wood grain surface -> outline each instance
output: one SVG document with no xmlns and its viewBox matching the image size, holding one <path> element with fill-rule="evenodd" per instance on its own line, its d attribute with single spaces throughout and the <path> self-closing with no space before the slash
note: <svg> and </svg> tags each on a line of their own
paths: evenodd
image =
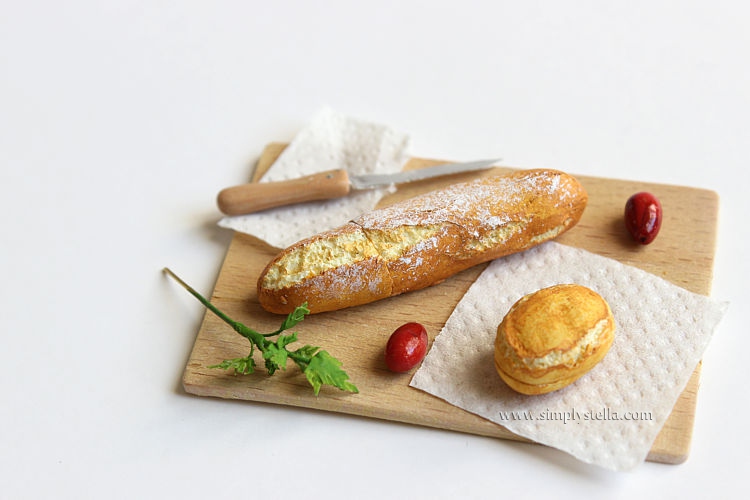
<svg viewBox="0 0 750 500">
<path fill-rule="evenodd" d="M 350 309 L 310 316 L 297 328 L 301 345 L 306 343 L 322 346 L 340 360 L 361 393 L 352 395 L 324 385 L 317 398 L 295 365 L 268 378 L 262 366 L 252 375 L 240 376 L 207 367 L 224 359 L 246 356 L 249 343 L 211 313 L 206 313 L 183 375 L 183 387 L 190 394 L 301 407 L 412 424 L 499 438 L 526 441 L 503 427 L 447 403 L 440 399 L 408 386 L 412 374 L 393 374 L 386 369 L 382 354 L 388 336 L 403 323 L 417 320 L 425 325 L 432 341 L 466 291 L 486 265 L 481 265 L 463 272 L 433 287 Z M 579 225 L 555 240 L 560 243 L 581 248 L 648 271 L 693 292 L 709 295 L 711 285 L 719 200 L 714 192 L 702 189 L 582 176 L 577 176 L 589 193 L 589 203 Z M 283 318 L 263 311 L 257 302 L 256 281 L 262 269 L 279 250 L 251 236 L 237 233 L 231 242 L 211 297 L 212 302 L 232 317 L 260 331 L 274 331 Z M 688 456 L 693 428 L 700 369 L 699 364 L 652 447 L 647 460 L 674 464 L 683 462 Z M 631 242 L 623 224 L 624 203 L 630 195 L 641 190 L 652 191 L 661 201 L 665 212 L 661 232 L 651 245 L 643 247 Z M 510 169 L 498 168 L 488 172 L 463 174 L 404 185 L 380 202 L 382 206 L 435 188 Z M 257 164 L 254 180 L 260 177 L 284 149 L 284 143 L 268 144 Z M 412 159 L 404 169 L 419 168 L 441 163 L 436 160 Z"/>
</svg>

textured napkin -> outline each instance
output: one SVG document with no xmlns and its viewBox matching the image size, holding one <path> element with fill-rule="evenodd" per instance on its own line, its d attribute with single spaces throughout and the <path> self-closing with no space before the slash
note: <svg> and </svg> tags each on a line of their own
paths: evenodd
<svg viewBox="0 0 750 500">
<path fill-rule="evenodd" d="M 566 452 L 583 461 L 614 470 L 630 470 L 645 460 L 653 442 L 702 356 L 728 304 L 687 291 L 647 272 L 583 250 L 549 242 L 525 252 L 497 260 L 490 264 L 461 300 L 411 381 L 411 385 L 501 425 L 521 436 Z M 576 283 L 590 288 L 600 294 L 611 306 L 617 327 L 613 344 L 605 358 L 586 375 L 568 387 L 545 395 L 526 396 L 516 393 L 504 384 L 495 370 L 493 359 L 497 326 L 515 301 L 529 293 L 558 283 Z"/>
<path fill-rule="evenodd" d="M 400 171 L 407 158 L 409 137 L 385 126 L 356 119 L 326 108 L 319 112 L 305 128 L 300 131 L 262 178 L 260 182 L 286 180 L 331 169 L 346 169 L 349 174 L 392 173 Z M 219 226 L 256 236 L 276 247 L 286 247 L 306 237 L 344 224 L 362 213 L 373 209 L 386 191 L 381 189 L 357 192 L 343 198 L 318 202 L 311 202 L 268 210 L 253 214 L 225 217 L 218 222 Z"/>
</svg>

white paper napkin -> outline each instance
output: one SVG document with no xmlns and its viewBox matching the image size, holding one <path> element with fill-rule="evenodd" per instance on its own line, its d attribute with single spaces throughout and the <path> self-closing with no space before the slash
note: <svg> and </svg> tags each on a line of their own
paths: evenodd
<svg viewBox="0 0 750 500">
<path fill-rule="evenodd" d="M 407 159 L 409 137 L 385 126 L 356 119 L 326 108 L 317 114 L 305 128 L 301 130 L 263 177 L 260 182 L 285 180 L 332 169 L 345 169 L 351 174 L 382 173 L 394 173 L 400 171 Z M 322 202 L 311 202 L 268 210 L 248 215 L 225 217 L 218 222 L 219 226 L 259 237 L 271 245 L 282 248 L 311 235 L 340 226 L 359 215 L 373 209 L 386 190 L 371 190 L 354 193 L 346 197 Z"/>
<path fill-rule="evenodd" d="M 501 425 L 519 435 L 566 452 L 585 462 L 616 470 L 629 470 L 644 461 L 656 437 L 702 356 L 727 306 L 704 296 L 692 293 L 644 271 L 583 250 L 549 242 L 530 250 L 494 261 L 469 289 L 434 342 L 432 348 L 411 381 L 411 385 Z M 557 283 L 577 283 L 591 288 L 609 302 L 616 321 L 615 341 L 605 358 L 587 374 L 569 387 L 545 395 L 527 396 L 516 393 L 504 384 L 495 370 L 493 359 L 497 326 L 515 301 L 526 294 Z"/>
</svg>

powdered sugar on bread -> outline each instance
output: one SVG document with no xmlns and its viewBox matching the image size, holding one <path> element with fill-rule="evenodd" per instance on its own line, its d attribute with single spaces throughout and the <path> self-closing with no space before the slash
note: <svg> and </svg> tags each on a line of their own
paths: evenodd
<svg viewBox="0 0 750 500">
<path fill-rule="evenodd" d="M 516 212 L 521 211 L 531 195 L 544 197 L 551 202 L 549 209 L 555 209 L 565 206 L 579 198 L 581 186 L 571 177 L 559 171 L 543 169 L 516 172 L 509 175 L 480 178 L 474 181 L 453 185 L 441 190 L 430 192 L 390 206 L 367 213 L 353 221 L 366 229 L 390 229 L 402 226 L 419 226 L 451 222 L 459 224 L 465 223 L 470 216 L 473 225 L 489 229 L 494 229 L 510 223 L 514 218 L 513 212 L 498 212 L 497 206 L 517 208 Z"/>
</svg>

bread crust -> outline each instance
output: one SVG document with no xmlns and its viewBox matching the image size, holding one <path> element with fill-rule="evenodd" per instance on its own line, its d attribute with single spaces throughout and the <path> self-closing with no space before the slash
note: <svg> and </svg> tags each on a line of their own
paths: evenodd
<svg viewBox="0 0 750 500">
<path fill-rule="evenodd" d="M 614 339 L 615 323 L 610 307 L 604 299 L 591 289 L 575 284 L 562 284 L 552 286 L 524 296 L 513 305 L 498 327 L 494 352 L 495 366 L 501 378 L 513 389 L 524 394 L 541 394 L 553 391 L 569 385 L 593 368 L 607 353 Z"/>
<path fill-rule="evenodd" d="M 305 239 L 283 250 L 263 270 L 257 284 L 259 301 L 263 308 L 273 313 L 286 314 L 306 301 L 312 314 L 364 304 L 433 285 L 472 266 L 527 249 L 562 234 L 579 221 L 587 203 L 587 193 L 575 178 L 558 170 L 536 169 L 485 177 L 421 195 L 365 214 L 340 228 Z"/>
</svg>

